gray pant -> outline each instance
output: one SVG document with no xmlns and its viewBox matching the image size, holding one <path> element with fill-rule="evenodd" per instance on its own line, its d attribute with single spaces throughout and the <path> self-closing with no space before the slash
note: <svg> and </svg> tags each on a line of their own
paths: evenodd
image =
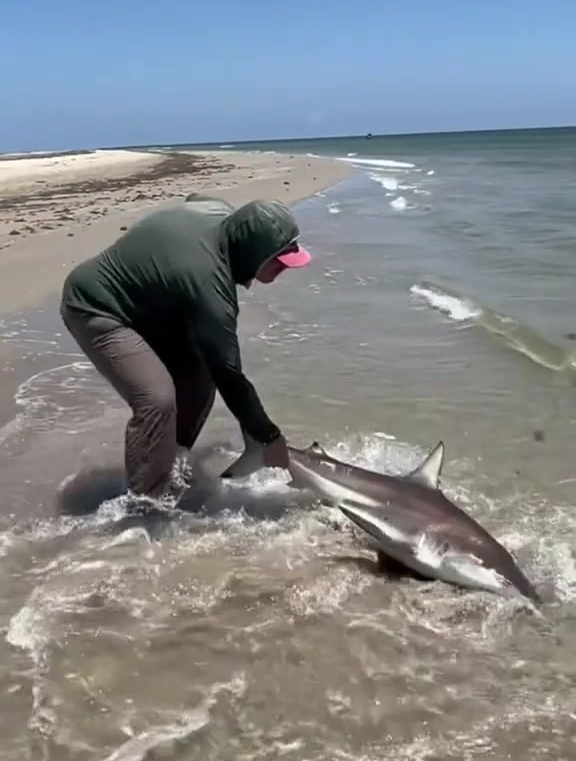
<svg viewBox="0 0 576 761">
<path fill-rule="evenodd" d="M 199 435 L 213 406 L 215 398 L 215 387 L 206 365 L 200 354 L 184 346 L 179 357 L 175 351 L 161 359 L 162 351 L 153 348 L 134 330 L 110 318 L 86 315 L 62 306 L 61 315 L 66 327 L 96 369 L 116 390 L 133 411 L 125 432 L 125 464 L 128 488 L 138 495 L 161 496 L 169 485 L 171 471 L 176 458 L 178 445 L 191 448 Z"/>
</svg>

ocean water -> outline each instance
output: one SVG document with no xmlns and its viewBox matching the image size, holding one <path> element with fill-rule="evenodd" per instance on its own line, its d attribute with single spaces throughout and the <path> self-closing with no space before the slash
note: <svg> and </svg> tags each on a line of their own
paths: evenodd
<svg viewBox="0 0 576 761">
<path fill-rule="evenodd" d="M 315 256 L 312 267 L 241 295 L 244 362 L 271 412 L 296 445 L 318 440 L 337 456 L 385 472 L 406 472 L 441 438 L 447 445 L 443 489 L 513 551 L 528 576 L 556 593 L 539 615 L 490 595 L 412 581 L 392 581 L 373 572 L 372 555 L 348 529 L 344 518 L 293 495 L 280 476 L 263 472 L 239 484 L 219 488 L 208 476 L 194 499 L 203 509 L 177 521 L 160 512 L 148 521 L 126 518 L 124 502 L 114 498 L 126 411 L 62 332 L 54 307 L 1 318 L 3 382 L 25 375 L 0 431 L 3 502 L 0 537 L 0 730 L 2 758 L 129 761 L 155 758 L 314 761 L 575 758 L 574 626 L 576 579 L 574 552 L 576 321 L 576 129 L 234 145 L 239 148 L 332 156 L 356 168 L 352 178 L 295 206 L 306 243 Z M 214 471 L 241 446 L 234 425 L 220 403 L 190 464 L 196 475 Z"/>
</svg>

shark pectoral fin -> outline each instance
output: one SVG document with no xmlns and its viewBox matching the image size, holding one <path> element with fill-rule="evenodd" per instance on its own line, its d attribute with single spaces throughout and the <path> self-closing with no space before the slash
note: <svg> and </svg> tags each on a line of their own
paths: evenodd
<svg viewBox="0 0 576 761">
<path fill-rule="evenodd" d="M 444 459 L 444 445 L 441 440 L 427 457 L 415 470 L 404 477 L 409 480 L 415 481 L 431 488 L 435 489 L 439 489 L 439 480 Z"/>
<path fill-rule="evenodd" d="M 386 520 L 379 510 L 366 506 L 352 503 L 345 500 L 338 505 L 340 509 L 346 517 L 373 539 L 377 541 L 392 542 L 404 544 L 408 542 L 407 537 L 403 532 Z"/>
</svg>

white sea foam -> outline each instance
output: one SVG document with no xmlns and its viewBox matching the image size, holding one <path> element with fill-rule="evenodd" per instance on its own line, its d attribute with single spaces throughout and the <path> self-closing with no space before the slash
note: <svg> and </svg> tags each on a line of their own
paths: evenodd
<svg viewBox="0 0 576 761">
<path fill-rule="evenodd" d="M 369 179 L 381 186 L 385 192 L 386 197 L 391 198 L 390 205 L 396 212 L 418 208 L 419 204 L 417 196 L 430 196 L 430 191 L 422 187 L 423 182 L 421 173 L 425 170 L 411 163 L 379 158 L 358 158 L 342 157 L 338 159 L 344 161 L 360 169 L 365 169 Z"/>
<path fill-rule="evenodd" d="M 408 204 L 406 200 L 403 196 L 399 196 L 390 202 L 390 206 L 397 211 L 402 211 L 408 208 Z"/>
<path fill-rule="evenodd" d="M 330 203 L 327 208 L 330 214 L 338 214 L 342 212 L 342 210 L 339 204 L 334 202 L 335 203 Z"/>
<path fill-rule="evenodd" d="M 422 286 L 415 284 L 410 288 L 410 292 L 415 296 L 422 300 L 426 301 L 431 307 L 447 315 L 453 320 L 458 322 L 477 319 L 482 313 L 482 309 L 471 300 L 451 295 L 436 288 L 426 286 Z"/>
<path fill-rule="evenodd" d="M 338 160 L 355 165 L 368 166 L 396 170 L 415 169 L 415 164 L 388 159 L 376 158 L 364 158 L 350 157 L 338 157 Z"/>
<path fill-rule="evenodd" d="M 92 368 L 89 362 L 77 361 L 39 372 L 35 374 L 21 384 L 15 394 L 14 401 L 21 411 L 13 419 L 0 429 L 0 445 L 4 443 L 12 436 L 22 430 L 30 419 L 35 418 L 39 419 L 43 416 L 48 419 L 54 419 L 62 409 L 50 396 L 50 391 L 58 387 L 66 393 L 70 391 L 71 378 L 75 379 L 80 384 L 86 380 L 85 372 Z"/>
<path fill-rule="evenodd" d="M 371 180 L 378 183 L 387 190 L 392 191 L 396 191 L 399 186 L 398 180 L 396 178 L 383 175 L 376 173 L 371 173 L 369 176 Z"/>
</svg>

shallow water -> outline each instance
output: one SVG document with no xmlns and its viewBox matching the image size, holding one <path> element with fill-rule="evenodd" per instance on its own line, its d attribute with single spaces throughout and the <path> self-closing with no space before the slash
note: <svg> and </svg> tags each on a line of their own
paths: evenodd
<svg viewBox="0 0 576 761">
<path fill-rule="evenodd" d="M 204 509 L 175 520 L 159 509 L 146 519 L 127 518 L 122 499 L 116 499 L 125 410 L 64 335 L 53 303 L 34 313 L 2 317 L 2 388 L 17 388 L 15 400 L 1 408 L 0 451 L 3 493 L 0 517 L 0 733 L 3 759 L 203 759 L 374 760 L 379 759 L 574 758 L 576 566 L 574 562 L 573 379 L 568 360 L 573 259 L 562 259 L 551 240 L 568 239 L 555 216 L 542 211 L 550 226 L 545 267 L 532 248 L 522 260 L 520 242 L 537 237 L 523 228 L 512 234 L 511 207 L 528 208 L 506 185 L 507 171 L 486 148 L 465 155 L 419 147 L 363 156 L 371 161 L 351 180 L 296 208 L 317 265 L 269 288 L 243 294 L 244 361 L 271 411 L 296 445 L 319 439 L 334 455 L 389 473 L 412 468 L 441 437 L 448 448 L 442 488 L 516 554 L 522 568 L 538 585 L 553 586 L 557 597 L 537 614 L 516 603 L 439 584 L 387 579 L 375 572 L 374 558 L 335 511 L 317 507 L 276 475 L 264 472 L 236 485 L 218 486 L 210 476 L 240 448 L 236 428 L 220 403 L 189 465 L 201 481 L 189 499 Z M 538 188 L 545 211 L 566 173 Z M 489 208 L 499 209 L 509 224 L 488 224 Z M 513 187 L 531 189 L 514 174 Z"/>
</svg>

